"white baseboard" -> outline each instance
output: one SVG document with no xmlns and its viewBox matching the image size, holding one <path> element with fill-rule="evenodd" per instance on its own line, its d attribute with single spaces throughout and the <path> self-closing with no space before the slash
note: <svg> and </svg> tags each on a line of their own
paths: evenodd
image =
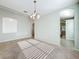
<svg viewBox="0 0 79 59">
<path fill-rule="evenodd" d="M 26 38 L 31 38 L 31 36 L 21 35 L 23 36 L 16 36 L 15 38 L 2 40 L 1 39 L 0 43 L 11 41 L 18 40 Z"/>
</svg>

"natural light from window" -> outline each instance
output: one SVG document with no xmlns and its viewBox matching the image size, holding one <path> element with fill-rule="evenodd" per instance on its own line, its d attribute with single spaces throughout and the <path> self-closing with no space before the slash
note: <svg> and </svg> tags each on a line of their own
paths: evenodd
<svg viewBox="0 0 79 59">
<path fill-rule="evenodd" d="M 2 33 L 16 33 L 17 31 L 17 20 L 12 18 L 6 17 L 5 16 L 2 20 Z"/>
</svg>

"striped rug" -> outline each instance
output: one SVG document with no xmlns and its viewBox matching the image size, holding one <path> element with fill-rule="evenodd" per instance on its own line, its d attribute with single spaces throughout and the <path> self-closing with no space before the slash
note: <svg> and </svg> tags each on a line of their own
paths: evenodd
<svg viewBox="0 0 79 59">
<path fill-rule="evenodd" d="M 25 40 L 23 41 L 17 42 L 21 50 L 25 57 L 25 59 L 79 59 L 79 53 L 77 53 L 77 54 L 72 51 L 69 50 L 64 48 L 52 45 L 46 43 L 41 41 L 30 39 L 29 40 Z"/>
</svg>

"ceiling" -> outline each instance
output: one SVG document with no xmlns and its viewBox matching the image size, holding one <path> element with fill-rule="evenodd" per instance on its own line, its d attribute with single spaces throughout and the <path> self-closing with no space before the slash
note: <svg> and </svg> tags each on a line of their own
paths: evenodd
<svg viewBox="0 0 79 59">
<path fill-rule="evenodd" d="M 43 15 L 47 14 L 54 11 L 68 6 L 74 4 L 78 2 L 78 0 L 37 0 L 37 9 L 40 14 Z M 13 9 L 19 12 L 24 13 L 23 11 L 25 10 L 28 11 L 29 15 L 30 14 L 32 13 L 34 9 L 32 8 L 34 7 L 33 4 L 33 0 L 0 0 L 0 5 Z"/>
</svg>

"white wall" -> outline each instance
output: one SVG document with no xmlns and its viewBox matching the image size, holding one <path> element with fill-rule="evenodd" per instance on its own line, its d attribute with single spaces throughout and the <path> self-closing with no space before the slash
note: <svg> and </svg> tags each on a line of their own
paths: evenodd
<svg viewBox="0 0 79 59">
<path fill-rule="evenodd" d="M 75 8 L 75 47 L 79 49 L 79 4 L 77 4 Z"/>
<path fill-rule="evenodd" d="M 52 13 L 40 18 L 40 19 L 36 21 L 36 29 L 35 27 L 36 31 L 36 39 L 37 39 L 48 42 L 49 43 L 55 44 L 59 45 L 60 43 L 60 18 L 59 14 L 62 10 L 69 9 L 73 9 L 75 13 L 74 15 L 75 17 L 74 21 L 75 19 L 75 26 L 74 30 L 75 34 L 74 33 L 75 43 L 75 47 L 78 48 L 79 48 L 79 5 L 75 4 L 76 5 L 72 5 L 68 7 L 62 9 L 58 11 L 52 12 Z"/>
<path fill-rule="evenodd" d="M 59 12 L 54 12 L 56 13 L 49 14 L 45 16 L 40 18 L 40 19 L 36 21 L 36 39 L 43 40 L 41 41 L 46 41 L 46 42 L 58 45 L 60 45 L 60 21 Z"/>
<path fill-rule="evenodd" d="M 23 15 L 24 14 L 21 14 L 13 10 L 7 9 L 9 8 L 1 7 L 0 8 L 0 42 L 8 41 L 17 39 L 22 38 L 27 38 L 31 37 L 31 24 L 28 17 Z M 17 20 L 18 24 L 17 33 L 8 33 L 6 34 L 2 33 L 2 18 L 5 17 L 9 17 Z"/>
</svg>

